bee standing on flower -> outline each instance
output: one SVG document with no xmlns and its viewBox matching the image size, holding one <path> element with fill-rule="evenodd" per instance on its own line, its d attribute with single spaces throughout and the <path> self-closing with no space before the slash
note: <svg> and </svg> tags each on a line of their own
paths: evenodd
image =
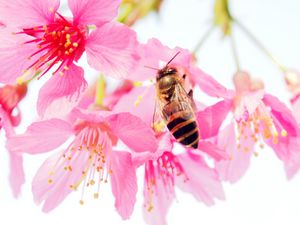
<svg viewBox="0 0 300 225">
<path fill-rule="evenodd" d="M 199 129 L 197 125 L 196 119 L 193 107 L 194 104 L 192 96 L 192 90 L 190 90 L 188 94 L 184 88 L 184 80 L 186 76 L 185 73 L 181 76 L 177 68 L 173 66 L 168 66 L 172 61 L 180 52 L 177 52 L 175 56 L 169 61 L 163 69 L 159 70 L 156 79 L 156 85 L 157 99 L 159 112 L 161 116 L 164 120 L 166 124 L 168 129 L 172 134 L 178 142 L 188 147 L 191 147 L 197 149 L 199 140 Z M 157 112 L 155 109 L 155 113 Z"/>
</svg>

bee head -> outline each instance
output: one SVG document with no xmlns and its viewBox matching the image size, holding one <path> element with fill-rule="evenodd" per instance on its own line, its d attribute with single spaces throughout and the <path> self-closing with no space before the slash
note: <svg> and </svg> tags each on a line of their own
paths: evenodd
<svg viewBox="0 0 300 225">
<path fill-rule="evenodd" d="M 177 73 L 177 69 L 173 67 L 171 67 L 167 66 L 162 69 L 158 71 L 158 74 L 156 79 L 157 81 L 163 77 L 176 74 Z"/>
</svg>

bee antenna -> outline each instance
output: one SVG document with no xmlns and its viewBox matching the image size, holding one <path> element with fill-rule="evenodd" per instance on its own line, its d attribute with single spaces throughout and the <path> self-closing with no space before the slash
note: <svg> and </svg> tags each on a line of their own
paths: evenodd
<svg viewBox="0 0 300 225">
<path fill-rule="evenodd" d="M 179 55 L 180 51 L 178 51 L 168 62 L 166 65 L 167 66 L 168 65 Z"/>
<path fill-rule="evenodd" d="M 143 67 L 150 69 L 158 71 L 159 69 L 152 67 L 144 65 L 146 66 Z"/>
</svg>

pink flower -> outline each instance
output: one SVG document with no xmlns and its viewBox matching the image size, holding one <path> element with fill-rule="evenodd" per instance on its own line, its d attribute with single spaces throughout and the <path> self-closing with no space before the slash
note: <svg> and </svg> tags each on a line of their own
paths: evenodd
<svg viewBox="0 0 300 225">
<path fill-rule="evenodd" d="M 194 86 L 196 84 L 206 93 L 212 96 L 217 97 L 225 96 L 229 97 L 233 95 L 232 91 L 227 89 L 221 85 L 210 76 L 204 72 L 195 65 L 195 60 L 192 54 L 188 50 L 177 47 L 172 49 L 162 44 L 159 40 L 152 38 L 147 43 L 143 45 L 139 45 L 138 52 L 140 59 L 137 67 L 132 71 L 130 79 L 141 81 L 149 80 L 154 80 L 158 72 L 152 69 L 160 69 L 165 66 L 168 61 L 179 52 L 179 53 L 169 65 L 176 67 L 181 75 L 185 74 L 187 78 L 185 81 L 185 88 L 190 88 L 190 86 Z"/>
<path fill-rule="evenodd" d="M 92 109 L 86 110 L 77 108 L 72 111 L 70 118 L 77 118 L 76 121 L 69 120 L 53 119 L 33 123 L 27 130 L 25 134 L 12 137 L 8 140 L 8 145 L 14 152 L 26 152 L 32 154 L 42 153 L 53 150 L 62 144 L 73 135 L 75 136 L 69 146 L 64 150 L 55 154 L 44 162 L 34 178 L 32 186 L 35 201 L 38 203 L 44 202 L 43 207 L 43 211 L 47 212 L 59 205 L 70 192 L 77 189 L 82 185 L 82 197 L 79 203 L 83 204 L 85 189 L 92 189 L 94 193 L 94 198 L 98 198 L 99 194 L 99 188 L 110 179 L 112 187 L 112 191 L 115 197 L 115 206 L 122 218 L 127 219 L 132 213 L 136 197 L 137 188 L 135 171 L 130 152 L 135 152 L 156 151 L 157 147 L 157 143 L 153 131 L 149 128 L 137 117 L 128 113 L 117 113 L 93 110 Z M 114 150 L 118 140 L 120 140 L 128 146 L 131 150 Z M 144 138 L 137 141 L 136 138 L 140 136 Z"/>
<path fill-rule="evenodd" d="M 210 113 L 205 115 L 200 111 L 196 116 L 200 119 L 206 119 L 206 122 L 200 128 L 200 133 L 201 139 L 198 146 L 199 150 L 186 149 L 182 154 L 177 155 L 172 152 L 173 146 L 176 142 L 169 132 L 163 132 L 157 133 L 157 139 L 159 142 L 159 146 L 158 150 L 154 152 L 136 153 L 133 154 L 133 162 L 138 166 L 145 165 L 144 194 L 144 216 L 146 221 L 150 224 L 166 224 L 166 214 L 175 196 L 175 185 L 192 194 L 198 200 L 203 202 L 207 205 L 212 205 L 214 202 L 214 198 L 224 199 L 224 195 L 222 187 L 215 170 L 209 167 L 201 156 L 201 152 L 207 154 L 217 161 L 228 157 L 226 153 L 212 142 L 210 138 L 215 135 L 218 129 L 210 117 Z M 145 87 L 135 87 L 129 93 L 122 96 L 114 108 L 115 111 L 124 112 L 128 112 L 141 118 L 150 127 L 152 127 L 152 122 L 155 96 L 154 87 L 149 88 Z"/>
<path fill-rule="evenodd" d="M 24 84 L 20 85 L 6 85 L 0 88 L 0 131 L 2 127 L 6 133 L 6 137 L 9 138 L 15 134 L 14 128 L 12 127 L 19 125 L 21 119 L 21 115 L 18 107 L 18 103 L 23 99 L 26 94 L 27 90 L 27 86 Z M 10 161 L 10 173 L 9 177 L 10 183 L 14 196 L 17 197 L 20 195 L 22 185 L 25 181 L 25 177 L 23 169 L 23 161 L 22 156 L 18 153 L 11 152 L 9 147 L 8 150 Z"/>
<path fill-rule="evenodd" d="M 0 82 L 7 83 L 13 82 L 19 77 L 26 79 L 40 71 L 42 76 L 50 70 L 54 70 L 53 75 L 44 87 L 41 89 L 38 102 L 38 111 L 40 115 L 43 115 L 49 105 L 61 98 L 66 98 L 72 101 L 78 97 L 78 94 L 86 88 L 86 81 L 84 80 L 83 69 L 74 64 L 81 58 L 82 54 L 86 51 L 88 63 L 92 67 L 102 72 L 106 75 L 119 78 L 126 77 L 136 61 L 135 48 L 137 44 L 135 32 L 125 26 L 113 21 L 117 14 L 120 1 L 118 0 L 99 1 L 89 0 L 68 0 L 69 7 L 73 14 L 73 18 L 67 18 L 58 13 L 60 0 L 47 0 L 43 1 L 25 0 L 10 1 L 0 0 L 0 21 L 7 27 L 0 30 Z M 88 25 L 95 25 L 96 29 L 89 33 Z"/>
<path fill-rule="evenodd" d="M 251 80 L 249 74 L 242 72 L 238 72 L 234 77 L 234 81 L 236 90 L 234 96 L 228 96 L 223 90 L 218 93 L 224 100 L 204 110 L 213 114 L 213 119 L 219 128 L 231 110 L 232 114 L 231 123 L 221 132 L 217 136 L 217 140 L 219 147 L 224 148 L 230 156 L 230 160 L 223 160 L 216 163 L 216 167 L 221 177 L 225 180 L 232 182 L 236 181 L 243 176 L 249 166 L 251 155 L 255 155 L 259 154 L 253 150 L 257 143 L 262 148 L 266 142 L 275 152 L 278 158 L 282 160 L 285 166 L 287 177 L 290 178 L 296 173 L 300 165 L 300 152 L 297 147 L 299 140 L 300 131 L 296 121 L 289 109 L 275 97 L 264 93 L 263 86 L 261 82 Z"/>
<path fill-rule="evenodd" d="M 153 127 L 153 116 L 155 105 L 155 91 L 154 87 L 144 87 L 136 87 L 127 94 L 123 95 L 118 102 L 114 107 L 113 110 L 117 112 L 128 112 L 142 119 L 149 127 Z M 211 114 L 203 114 L 201 110 L 195 113 L 200 127 L 200 139 L 198 145 L 198 149 L 203 152 L 207 154 L 211 157 L 216 160 L 225 159 L 229 156 L 221 149 L 214 145 L 210 138 L 216 135 L 219 128 L 217 122 L 211 120 Z M 165 132 L 164 131 L 165 126 L 163 126 L 161 132 Z M 170 136 L 173 141 L 174 138 Z"/>
<path fill-rule="evenodd" d="M 217 174 L 216 170 L 209 167 L 201 156 L 190 151 L 176 155 L 172 152 L 173 144 L 168 133 L 167 133 L 159 137 L 160 142 L 158 151 L 154 153 L 148 153 L 147 160 L 145 164 L 144 193 L 144 218 L 148 224 L 156 224 L 160 225 L 167 224 L 166 219 L 167 212 L 175 197 L 175 185 L 185 192 L 192 194 L 197 200 L 201 201 L 208 206 L 214 205 L 214 198 L 222 200 L 225 198 L 222 186 Z M 135 156 L 134 161 L 139 162 L 145 160 L 145 156 L 139 158 Z"/>
</svg>

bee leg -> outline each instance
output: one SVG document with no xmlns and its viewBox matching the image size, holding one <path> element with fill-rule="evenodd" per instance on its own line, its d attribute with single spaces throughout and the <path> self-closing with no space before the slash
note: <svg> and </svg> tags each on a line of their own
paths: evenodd
<svg viewBox="0 0 300 225">
<path fill-rule="evenodd" d="M 186 74 L 183 74 L 182 78 L 183 78 L 184 81 L 186 77 Z"/>
<path fill-rule="evenodd" d="M 188 92 L 188 96 L 192 99 L 193 99 L 193 90 L 192 89 Z"/>
</svg>

